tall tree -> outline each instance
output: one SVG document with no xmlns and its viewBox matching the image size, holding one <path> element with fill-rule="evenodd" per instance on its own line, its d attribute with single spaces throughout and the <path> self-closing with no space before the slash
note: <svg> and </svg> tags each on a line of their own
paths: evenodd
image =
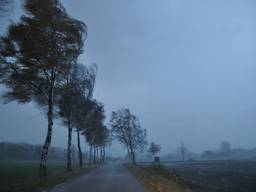
<svg viewBox="0 0 256 192">
<path fill-rule="evenodd" d="M 82 121 L 85 121 L 85 115 L 83 110 L 86 109 L 87 99 L 91 98 L 95 80 L 96 72 L 91 69 L 96 67 L 87 67 L 81 64 L 75 64 L 66 76 L 64 83 L 58 91 L 58 99 L 59 115 L 62 119 L 64 124 L 68 129 L 68 135 L 67 158 L 67 171 L 72 171 L 71 162 L 71 157 L 72 131 L 74 127 L 76 127 L 77 134 L 78 148 L 80 167 L 82 167 L 82 153 L 80 143 L 80 129 L 82 129 Z"/>
<path fill-rule="evenodd" d="M 94 87 L 95 87 L 95 81 L 97 73 L 97 66 L 98 65 L 94 64 L 93 65 L 89 67 L 89 68 L 83 65 L 79 65 L 77 77 L 78 81 L 77 80 L 77 85 L 79 96 L 78 94 L 75 110 L 75 116 L 74 120 L 77 134 L 77 145 L 78 149 L 79 165 L 81 169 L 83 166 L 83 158 L 80 141 L 80 133 L 86 129 L 86 123 L 90 109 L 90 100 L 92 99 Z"/>
<path fill-rule="evenodd" d="M 89 113 L 91 109 L 90 108 L 91 101 L 86 99 L 84 99 L 80 97 L 78 100 L 79 106 L 76 106 L 75 113 L 76 114 L 75 116 L 74 123 L 76 128 L 77 136 L 77 143 L 79 162 L 79 167 L 82 168 L 83 166 L 83 156 L 81 146 L 80 136 L 81 132 L 83 134 L 87 128 L 88 114 Z"/>
<path fill-rule="evenodd" d="M 104 125 L 102 121 L 100 122 L 99 123 L 99 127 L 98 125 L 96 135 L 94 143 L 96 145 L 97 153 L 98 153 L 99 150 L 99 155 L 97 154 L 97 163 L 103 163 L 105 159 L 105 146 L 108 144 L 109 140 L 109 132 L 108 128 Z"/>
<path fill-rule="evenodd" d="M 97 162 L 96 156 L 97 152 L 97 148 L 99 145 L 100 139 L 100 135 L 102 131 L 103 127 L 103 123 L 105 118 L 104 106 L 100 103 L 94 100 L 93 99 L 90 103 L 90 109 L 88 114 L 87 119 L 85 126 L 86 127 L 83 131 L 83 133 L 85 136 L 86 140 L 88 143 L 90 147 L 90 151 L 89 158 L 91 164 L 93 162 L 95 165 Z M 92 159 L 92 155 L 93 153 L 93 157 Z"/>
<path fill-rule="evenodd" d="M 1 48 L 0 52 L 1 66 L 1 82 L 6 86 L 7 91 L 4 97 L 9 101 L 15 100 L 21 103 L 25 103 L 34 101 L 47 111 L 48 123 L 46 139 L 43 145 L 40 163 L 40 167 L 39 171 L 40 175 L 47 175 L 47 170 L 46 166 L 48 150 L 51 143 L 53 120 L 53 110 L 55 102 L 55 91 L 58 86 L 63 83 L 64 77 L 67 74 L 81 52 L 86 35 L 86 25 L 83 23 L 70 17 L 58 0 L 26 0 L 24 6 L 26 14 L 22 16 L 20 22 L 16 24 L 12 24 L 9 28 L 6 36 L 1 38 Z"/>
<path fill-rule="evenodd" d="M 136 152 L 139 152 L 143 150 L 147 142 L 146 141 L 146 129 L 142 129 L 139 120 L 136 116 L 131 113 L 129 109 L 121 109 L 116 112 L 112 112 L 110 123 L 114 137 L 118 139 L 118 141 L 126 147 L 129 156 L 133 164 L 136 164 Z"/>
<path fill-rule="evenodd" d="M 65 79 L 64 83 L 58 90 L 58 113 L 62 120 L 64 125 L 67 126 L 68 130 L 68 135 L 67 156 L 67 171 L 72 171 L 72 166 L 71 162 L 72 156 L 71 148 L 72 142 L 72 131 L 74 124 L 74 118 L 75 114 L 74 114 L 76 102 L 76 97 L 78 97 L 78 93 L 76 85 L 77 84 L 76 79 L 76 75 L 77 67 L 78 66 L 74 65 L 66 76 Z"/>
</svg>

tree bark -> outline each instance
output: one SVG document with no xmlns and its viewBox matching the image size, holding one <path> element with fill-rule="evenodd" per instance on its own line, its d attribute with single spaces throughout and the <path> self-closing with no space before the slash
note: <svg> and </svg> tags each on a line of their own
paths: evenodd
<svg viewBox="0 0 256 192">
<path fill-rule="evenodd" d="M 102 162 L 105 163 L 105 146 L 103 146 L 102 153 L 103 153 L 102 156 Z"/>
<path fill-rule="evenodd" d="M 96 148 L 96 164 L 99 164 L 99 149 L 98 151 L 99 147 L 97 145 Z"/>
<path fill-rule="evenodd" d="M 53 88 L 50 88 L 48 95 L 48 111 L 47 115 L 48 119 L 48 124 L 47 135 L 44 143 L 43 146 L 41 154 L 41 157 L 39 169 L 39 175 L 42 176 L 46 176 L 47 174 L 47 170 L 46 163 L 47 165 L 48 152 L 51 142 L 52 135 L 53 123 Z"/>
<path fill-rule="evenodd" d="M 89 160 L 89 163 L 91 166 L 92 162 L 92 143 L 90 146 Z"/>
<path fill-rule="evenodd" d="M 129 139 L 128 137 L 129 143 L 130 151 L 132 162 L 135 166 L 136 165 L 136 161 L 135 154 L 131 140 L 131 137 L 129 133 Z"/>
<path fill-rule="evenodd" d="M 94 144 L 93 148 L 94 148 L 93 154 L 94 152 L 93 157 L 94 155 L 93 159 L 93 163 L 95 166 L 96 162 L 96 146 Z"/>
<path fill-rule="evenodd" d="M 72 128 L 70 124 L 70 122 L 68 119 L 68 143 L 67 158 L 67 169 L 68 173 L 70 171 L 72 171 L 71 161 L 72 157 L 71 149 L 72 135 Z"/>
<path fill-rule="evenodd" d="M 100 163 L 103 163 L 103 155 L 102 146 L 100 146 Z"/>
<path fill-rule="evenodd" d="M 81 150 L 80 139 L 80 132 L 81 131 L 77 130 L 77 145 L 78 149 L 79 161 L 79 167 L 82 168 L 83 168 L 83 155 Z"/>
<path fill-rule="evenodd" d="M 132 161 L 132 162 L 135 166 L 136 164 L 135 154 L 133 150 L 131 148 Z"/>
<path fill-rule="evenodd" d="M 133 147 L 131 143 L 131 141 L 129 138 L 130 142 L 130 145 L 129 143 L 130 147 L 130 151 L 132 162 L 135 166 L 136 164 L 135 153 L 133 149 Z"/>
<path fill-rule="evenodd" d="M 129 144 L 127 142 L 126 146 L 128 154 L 128 156 L 133 163 L 132 157 L 132 153 L 131 155 Z"/>
</svg>

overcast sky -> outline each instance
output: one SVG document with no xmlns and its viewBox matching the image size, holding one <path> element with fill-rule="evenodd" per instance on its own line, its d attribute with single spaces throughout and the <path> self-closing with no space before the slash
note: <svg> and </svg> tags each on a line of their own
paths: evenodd
<svg viewBox="0 0 256 192">
<path fill-rule="evenodd" d="M 107 115 L 112 111 L 123 107 L 127 107 L 140 118 L 142 126 L 148 130 L 148 142 L 153 141 L 161 145 L 163 154 L 175 151 L 180 141 L 183 141 L 190 151 L 198 152 L 208 149 L 217 149 L 221 141 L 226 140 L 230 142 L 233 147 L 246 148 L 256 147 L 256 25 L 256 0 L 250 0 L 109 0 L 62 0 L 64 6 L 71 15 L 85 22 L 88 27 L 88 36 L 85 51 L 79 60 L 88 65 L 94 62 L 98 63 L 99 69 L 95 93 L 95 98 L 104 103 Z M 35 143 L 43 143 L 46 131 L 46 121 L 39 109 L 32 104 L 22 106 L 13 103 L 0 106 L 0 140 Z M 53 145 L 65 147 L 67 131 L 56 122 L 54 129 Z M 13 14 L 9 17 L 0 17 L 1 35 L 3 33 L 10 20 L 16 21 L 21 12 L 17 3 Z M 121 154 L 123 150 L 119 146 L 115 146 L 111 148 L 113 154 Z"/>
</svg>

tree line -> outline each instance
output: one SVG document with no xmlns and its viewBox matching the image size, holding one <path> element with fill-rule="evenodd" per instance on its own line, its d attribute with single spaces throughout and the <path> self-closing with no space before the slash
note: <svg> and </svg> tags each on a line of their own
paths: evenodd
<svg viewBox="0 0 256 192">
<path fill-rule="evenodd" d="M 84 42 L 87 36 L 87 26 L 83 22 L 73 18 L 67 14 L 65 9 L 58 0 L 26 0 L 24 4 L 25 14 L 21 17 L 19 22 L 9 26 L 6 35 L 1 37 L 0 58 L 0 72 L 1 84 L 5 85 L 6 91 L 3 95 L 5 102 L 15 101 L 22 103 L 34 102 L 44 111 L 47 116 L 47 132 L 44 143 L 41 150 L 40 167 L 39 171 L 40 175 L 47 175 L 47 161 L 48 153 L 52 138 L 53 130 L 54 118 L 60 118 L 68 131 L 67 162 L 67 171 L 72 171 L 71 156 L 72 133 L 75 128 L 77 135 L 80 167 L 83 166 L 82 152 L 80 142 L 80 133 L 87 138 L 92 136 L 98 139 L 86 140 L 89 144 L 102 148 L 106 143 L 109 131 L 103 124 L 104 116 L 104 106 L 93 98 L 93 93 L 97 71 L 96 65 L 86 66 L 78 62 L 78 58 L 83 52 Z M 90 129 L 86 128 L 90 125 Z"/>
<path fill-rule="evenodd" d="M 47 117 L 47 131 L 44 142 L 41 149 L 41 155 L 39 169 L 39 175 L 47 175 L 47 162 L 49 150 L 52 139 L 54 120 L 57 118 L 61 120 L 68 133 L 67 156 L 67 171 L 72 171 L 72 154 L 71 150 L 72 142 L 72 132 L 76 132 L 78 154 L 80 167 L 83 168 L 83 158 L 80 140 L 81 135 L 85 138 L 90 148 L 89 159 L 89 163 L 100 163 L 104 162 L 105 156 L 105 146 L 114 138 L 118 139 L 126 148 L 132 162 L 136 165 L 136 153 L 143 150 L 146 144 L 146 130 L 141 128 L 139 120 L 136 116 L 131 113 L 129 109 L 122 109 L 112 113 L 110 123 L 111 129 L 110 131 L 104 123 L 105 119 L 105 114 L 104 105 L 93 98 L 93 94 L 97 73 L 97 64 L 87 66 L 79 62 L 79 56 L 83 53 L 84 43 L 87 37 L 87 27 L 85 23 L 70 16 L 62 5 L 59 0 L 25 0 L 23 4 L 25 13 L 21 16 L 19 23 L 13 23 L 9 26 L 5 35 L 0 38 L 0 83 L 5 86 L 5 91 L 2 96 L 6 103 L 13 101 L 23 104 L 30 102 L 36 103 L 44 112 Z"/>
<path fill-rule="evenodd" d="M 35 145 L 24 143 L 18 143 L 4 142 L 0 142 L 0 160 L 39 160 L 40 155 L 41 151 L 41 145 Z M 67 151 L 68 150 L 57 147 L 50 146 L 48 154 L 48 159 L 51 160 L 63 161 L 63 160 L 67 155 Z M 72 149 L 73 153 L 73 159 L 78 159 L 76 153 L 77 152 L 75 147 L 73 145 Z M 88 154 L 83 153 L 83 157 L 84 157 Z"/>
</svg>

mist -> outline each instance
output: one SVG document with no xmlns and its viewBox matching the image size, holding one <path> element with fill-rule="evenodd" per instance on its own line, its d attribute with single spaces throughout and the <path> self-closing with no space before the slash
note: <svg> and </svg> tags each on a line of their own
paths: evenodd
<svg viewBox="0 0 256 192">
<path fill-rule="evenodd" d="M 256 0 L 250 0 L 110 0 L 0 0 L 0 191 L 13 192 L 45 191 L 56 192 L 90 191 L 95 192 L 176 192 L 193 192 L 197 191 L 220 192 L 241 191 L 256 192 L 256 87 Z"/>
<path fill-rule="evenodd" d="M 148 142 L 154 141 L 162 146 L 162 154 L 170 153 L 176 150 L 182 140 L 190 151 L 199 152 L 208 149 L 217 149 L 222 141 L 229 141 L 234 148 L 251 148 L 256 147 L 255 139 L 256 131 L 255 127 L 256 101 L 255 77 L 254 72 L 256 68 L 256 36 L 256 4 L 253 0 L 203 1 L 199 0 L 193 1 L 164 0 L 160 2 L 144 0 L 138 0 L 120 1 L 116 0 L 104 1 L 99 0 L 91 1 L 61 1 L 69 14 L 85 22 L 88 27 L 88 37 L 86 41 L 85 50 L 79 60 L 87 64 L 96 62 L 99 68 L 94 96 L 105 105 L 107 121 L 111 112 L 123 107 L 129 107 L 140 119 L 142 126 L 147 129 Z M 12 103 L 7 105 L 1 104 L 0 113 L 1 128 L 0 133 L 0 141 L 9 141 L 25 142 L 37 144 L 42 142 L 45 131 L 43 128 L 46 124 L 45 119 L 35 105 L 31 104 L 22 106 Z M 65 138 L 66 132 L 57 122 L 54 127 L 53 145 L 62 147 L 66 146 Z M 5 20 L 1 19 L 1 35 L 5 32 L 10 21 L 17 22 L 21 12 L 20 5 L 16 3 L 14 13 Z M 113 155 L 124 155 L 123 149 L 118 143 L 110 147 Z M 25 134 L 16 134 L 22 129 Z"/>
</svg>

